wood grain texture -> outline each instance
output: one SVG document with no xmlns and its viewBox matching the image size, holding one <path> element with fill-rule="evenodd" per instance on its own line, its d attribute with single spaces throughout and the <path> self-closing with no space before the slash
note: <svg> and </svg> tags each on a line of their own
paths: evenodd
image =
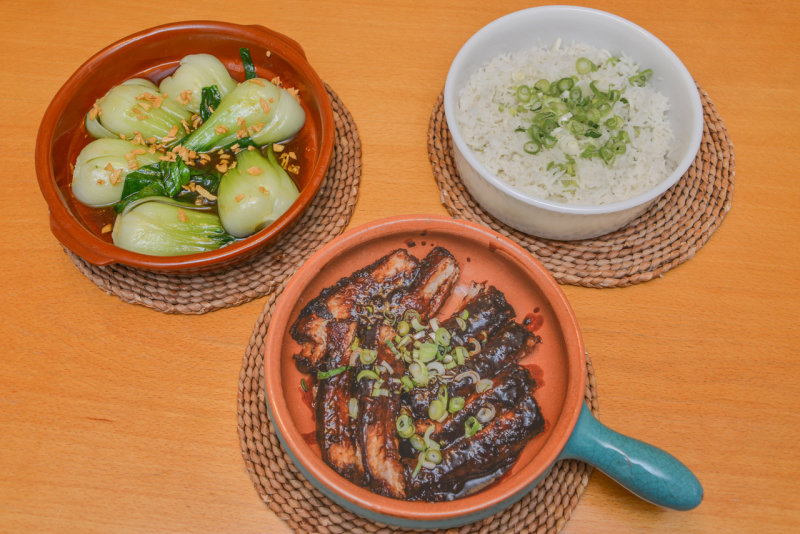
<svg viewBox="0 0 800 534">
<path fill-rule="evenodd" d="M 231 13 L 220 13 L 219 1 L 172 2 L 175 9 L 127 9 L 116 3 L 5 0 L 0 6 L 0 133 L 8 162 L 2 175 L 4 235 L 0 247 L 0 532 L 289 532 L 287 526 L 260 501 L 243 466 L 236 429 L 236 388 L 243 353 L 262 301 L 201 316 L 170 316 L 123 302 L 100 291 L 74 268 L 49 230 L 47 209 L 37 186 L 32 156 L 38 123 L 54 93 L 83 60 L 111 42 L 148 26 L 185 19 L 216 19 L 269 26 L 298 40 L 321 77 L 336 91 L 356 119 L 363 146 L 362 188 L 351 226 L 402 213 L 444 213 L 424 145 L 430 114 L 454 55 L 471 33 L 497 17 L 536 3 L 502 0 L 493 2 L 239 1 Z M 733 208 L 719 230 L 693 259 L 657 280 L 621 289 L 564 288 L 578 317 L 596 371 L 602 422 L 670 451 L 695 471 L 706 489 L 704 503 L 691 513 L 665 511 L 638 500 L 597 472 L 564 532 L 570 534 L 632 532 L 796 532 L 800 527 L 800 454 L 800 412 L 795 408 L 799 387 L 800 189 L 797 184 L 800 47 L 800 11 L 793 0 L 767 2 L 607 0 L 580 4 L 610 11 L 645 27 L 672 48 L 708 93 L 725 121 L 735 147 L 737 172 Z"/>
</svg>

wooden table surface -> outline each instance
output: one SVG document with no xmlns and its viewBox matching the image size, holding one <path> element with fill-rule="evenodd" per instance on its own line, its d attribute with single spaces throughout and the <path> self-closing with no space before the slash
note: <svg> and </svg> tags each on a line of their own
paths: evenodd
<svg viewBox="0 0 800 534">
<path fill-rule="evenodd" d="M 64 81 L 87 57 L 111 42 L 149 26 L 185 19 L 215 19 L 268 26 L 299 40 L 320 76 L 338 93 L 356 120 L 363 145 L 363 178 L 351 227 L 389 215 L 426 212 L 445 215 L 426 152 L 427 123 L 453 57 L 469 35 L 498 16 L 535 4 L 521 1 L 263 2 L 244 0 L 228 5 L 203 0 L 157 4 L 4 0 L 0 5 L 0 135 L 11 163 L 3 170 L 0 259 L 0 532 L 290 532 L 260 499 L 244 467 L 237 434 L 236 400 L 239 371 L 251 329 L 266 299 L 200 316 L 165 315 L 106 295 L 75 268 L 49 230 L 47 208 L 39 192 L 33 163 L 35 135 L 46 106 Z M 667 511 L 638 500 L 596 471 L 564 532 L 800 532 L 800 409 L 800 359 L 797 355 L 800 251 L 799 134 L 800 11 L 795 0 L 737 2 L 608 0 L 582 3 L 618 14 L 650 30 L 676 52 L 719 109 L 735 146 L 737 174 L 732 208 L 721 227 L 692 259 L 657 280 L 618 290 L 563 287 L 578 317 L 596 371 L 602 422 L 674 453 L 696 473 L 706 489 L 703 503 L 691 512 Z"/>
</svg>

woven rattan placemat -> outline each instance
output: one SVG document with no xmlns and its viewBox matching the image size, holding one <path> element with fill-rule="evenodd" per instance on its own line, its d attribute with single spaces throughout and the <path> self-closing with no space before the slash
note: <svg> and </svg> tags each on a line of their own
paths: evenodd
<svg viewBox="0 0 800 534">
<path fill-rule="evenodd" d="M 331 163 L 320 189 L 310 206 L 293 228 L 275 244 L 246 262 L 219 270 L 192 274 L 177 274 L 137 269 L 123 265 L 94 266 L 65 248 L 67 254 L 78 269 L 101 289 L 127 302 L 139 304 L 165 313 L 198 314 L 238 305 L 271 293 L 302 264 L 309 255 L 343 231 L 350 220 L 357 198 L 361 172 L 361 144 L 355 122 L 341 100 L 330 87 L 326 86 L 333 105 L 335 128 L 335 142 Z"/>
<path fill-rule="evenodd" d="M 698 155 L 681 180 L 654 203 L 646 212 L 622 229 L 598 238 L 576 241 L 556 241 L 539 238 L 519 232 L 492 217 L 477 204 L 464 186 L 455 167 L 452 144 L 444 112 L 443 95 L 438 98 L 429 123 L 428 150 L 434 174 L 440 189 L 442 202 L 452 216 L 481 223 L 507 236 L 534 254 L 550 271 L 560 283 L 591 287 L 622 287 L 650 280 L 690 259 L 720 225 L 731 205 L 734 186 L 735 166 L 733 146 L 723 122 L 706 92 L 698 86 L 704 113 L 703 135 Z"/>
<path fill-rule="evenodd" d="M 355 515 L 334 503 L 312 486 L 296 468 L 281 446 L 267 412 L 264 379 L 264 342 L 276 299 L 279 294 L 279 289 L 270 296 L 253 329 L 249 344 L 246 350 L 240 375 L 237 410 L 240 445 L 247 469 L 259 495 L 272 511 L 298 533 L 340 533 L 379 532 L 385 534 L 406 531 L 401 529 L 372 522 Z M 455 533 L 473 533 L 504 532 L 550 534 L 558 532 L 565 526 L 587 485 L 592 468 L 585 464 L 574 460 L 566 460 L 557 463 L 541 483 L 531 492 L 510 508 L 484 520 L 448 531 Z M 597 390 L 593 367 L 587 353 L 587 380 L 585 398 L 593 413 L 598 413 Z"/>
</svg>

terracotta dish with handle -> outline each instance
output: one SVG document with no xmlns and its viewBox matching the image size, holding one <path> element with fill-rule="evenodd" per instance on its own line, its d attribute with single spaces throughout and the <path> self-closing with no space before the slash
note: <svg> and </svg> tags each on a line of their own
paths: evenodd
<svg viewBox="0 0 800 534">
<path fill-rule="evenodd" d="M 141 31 L 118 41 L 92 56 L 68 79 L 52 100 L 41 122 L 36 144 L 36 168 L 40 188 L 50 210 L 51 231 L 63 245 L 85 260 L 96 265 L 122 264 L 143 269 L 189 272 L 214 269 L 242 261 L 273 243 L 295 223 L 314 198 L 325 176 L 332 156 L 334 137 L 334 119 L 330 99 L 323 83 L 309 63 L 301 46 L 291 38 L 261 26 L 248 26 L 212 21 L 189 21 L 168 24 Z M 301 171 L 295 178 L 300 194 L 292 206 L 272 224 L 253 235 L 216 250 L 197 254 L 159 257 L 136 253 L 114 246 L 109 233 L 103 234 L 92 208 L 85 207 L 76 200 L 70 189 L 73 165 L 80 150 L 91 140 L 83 125 L 85 115 L 94 102 L 114 86 L 130 78 L 143 77 L 155 82 L 174 72 L 183 57 L 190 54 L 207 53 L 218 57 L 237 81 L 245 79 L 239 49 L 244 47 L 249 49 L 258 75 L 268 81 L 278 75 L 285 86 L 298 89 L 301 103 L 306 113 L 306 123 L 293 141 Z"/>
<path fill-rule="evenodd" d="M 291 279 L 275 307 L 267 335 L 265 351 L 265 376 L 267 407 L 281 441 L 298 469 L 322 492 L 346 509 L 376 521 L 408 528 L 447 528 L 476 521 L 507 508 L 531 491 L 557 460 L 572 458 L 589 462 L 610 475 L 639 496 L 662 506 L 684 510 L 697 506 L 702 498 L 702 488 L 693 473 L 668 453 L 610 430 L 597 421 L 584 404 L 586 372 L 584 346 L 576 318 L 562 290 L 544 267 L 525 250 L 490 229 L 472 223 L 435 216 L 403 216 L 377 221 L 346 232 L 311 256 Z M 462 269 L 452 295 L 462 294 L 469 281 L 487 281 L 503 292 L 520 320 L 529 316 L 543 342 L 519 364 L 532 369 L 538 385 L 535 395 L 545 420 L 545 430 L 526 445 L 510 472 L 491 485 L 465 497 L 445 502 L 404 501 L 380 496 L 341 477 L 323 461 L 314 438 L 315 425 L 313 409 L 300 383 L 303 376 L 292 361 L 299 347 L 288 332 L 302 308 L 322 290 L 397 248 L 404 248 L 420 259 L 436 245 L 450 250 Z M 438 316 L 444 317 L 454 309 L 458 297 L 451 297 Z"/>
</svg>

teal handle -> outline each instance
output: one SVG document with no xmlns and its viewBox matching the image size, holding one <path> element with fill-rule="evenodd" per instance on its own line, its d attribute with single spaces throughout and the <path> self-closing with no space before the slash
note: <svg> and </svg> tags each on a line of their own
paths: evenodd
<svg viewBox="0 0 800 534">
<path fill-rule="evenodd" d="M 622 435 L 607 427 L 597 420 L 585 404 L 584 404 L 573 432 L 558 459 L 577 459 L 592 465 L 638 496 L 657 505 L 678 510 L 689 510 L 699 505 L 703 496 L 703 489 L 697 477 L 683 464 L 669 453 L 641 441 Z"/>
</svg>

